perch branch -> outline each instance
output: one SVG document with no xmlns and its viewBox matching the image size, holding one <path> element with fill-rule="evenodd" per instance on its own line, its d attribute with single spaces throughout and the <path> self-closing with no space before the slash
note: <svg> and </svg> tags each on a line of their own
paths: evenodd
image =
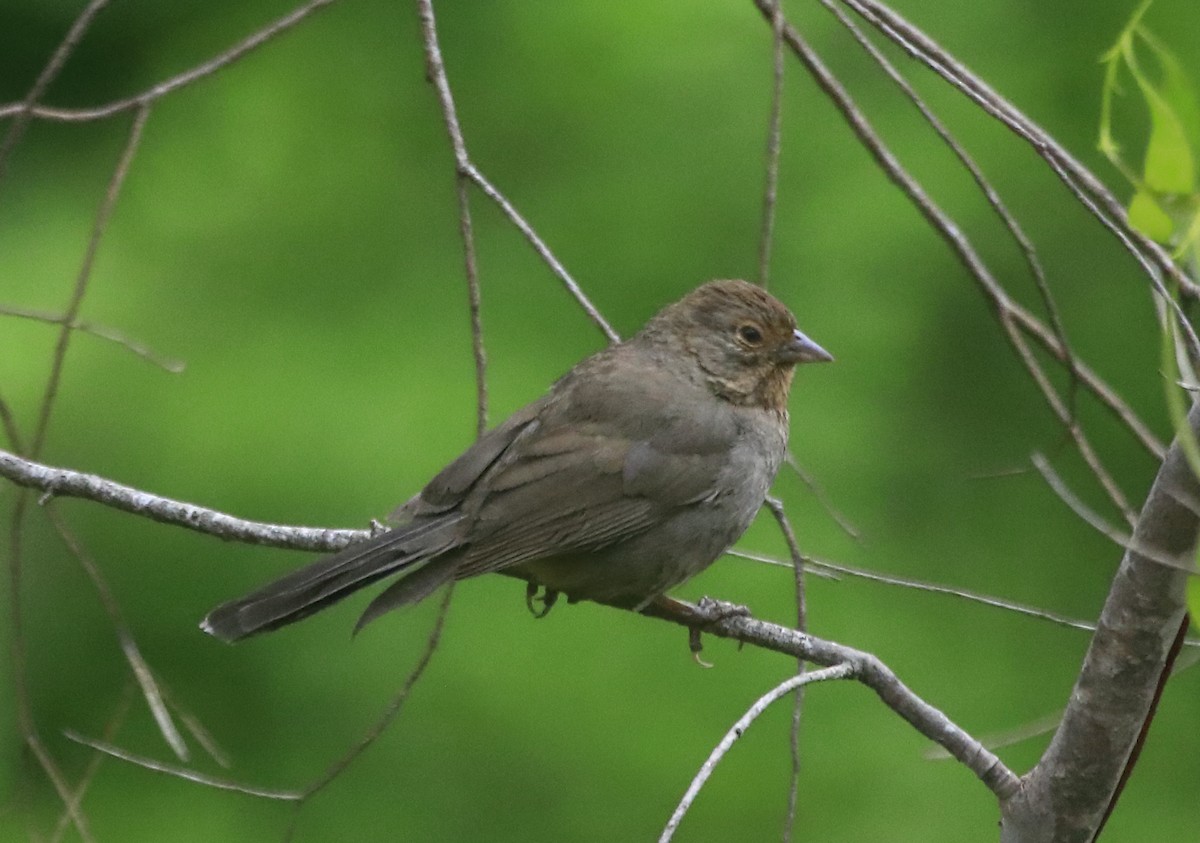
<svg viewBox="0 0 1200 843">
<path fill-rule="evenodd" d="M 1119 784 L 1128 773 L 1145 728 L 1150 721 L 1186 614 L 1185 595 L 1188 573 L 1141 555 L 1137 548 L 1151 547 L 1168 556 L 1192 554 L 1200 527 L 1200 516 L 1179 500 L 1178 489 L 1195 498 L 1200 488 L 1177 441 L 1170 449 L 1151 488 L 1134 531 L 1132 546 L 1124 554 L 1058 731 L 1038 764 L 1023 778 L 1021 789 L 1002 802 L 1002 843 L 1033 843 L 1092 840 L 1117 797 Z M 1200 407 L 1193 406 L 1187 421 L 1193 436 L 1200 433 Z"/>
<path fill-rule="evenodd" d="M 642 614 L 696 630 L 826 666 L 845 662 L 851 665 L 853 676 L 876 692 L 884 702 L 921 733 L 939 744 L 974 773 L 1000 798 L 1008 797 L 1017 786 L 1017 778 L 999 759 L 948 718 L 911 691 L 876 657 L 781 625 L 731 613 L 715 601 L 703 601 L 697 606 L 673 600 L 663 600 L 644 609 Z M 23 487 L 40 489 L 46 494 L 86 498 L 129 513 L 226 539 L 295 549 L 329 551 L 341 549 L 353 540 L 367 538 L 370 531 L 289 527 L 248 521 L 209 509 L 154 495 L 93 475 L 34 463 L 0 450 L 0 475 Z"/>
</svg>

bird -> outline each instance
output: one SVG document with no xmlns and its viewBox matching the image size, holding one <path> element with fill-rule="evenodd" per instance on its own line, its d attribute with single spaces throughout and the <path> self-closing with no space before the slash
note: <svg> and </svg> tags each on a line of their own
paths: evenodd
<svg viewBox="0 0 1200 843">
<path fill-rule="evenodd" d="M 526 579 L 529 597 L 543 589 L 543 614 L 559 595 L 641 609 L 709 566 L 743 534 L 762 505 L 786 453 L 789 429 L 788 398 L 796 364 L 831 361 L 833 356 L 799 330 L 789 309 L 761 287 L 738 279 L 704 283 L 654 315 L 637 334 L 583 359 L 544 394 L 480 437 L 391 516 L 391 527 L 212 610 L 201 623 L 202 630 L 228 643 L 291 624 L 385 578 L 397 578 L 369 602 L 354 631 L 386 612 L 419 602 L 451 582 L 495 571 Z"/>
</svg>

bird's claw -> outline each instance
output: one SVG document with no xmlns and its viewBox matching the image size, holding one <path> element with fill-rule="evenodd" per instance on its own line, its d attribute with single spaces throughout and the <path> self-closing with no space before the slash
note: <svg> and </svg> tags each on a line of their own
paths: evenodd
<svg viewBox="0 0 1200 843">
<path fill-rule="evenodd" d="M 374 538 L 386 532 L 390 529 L 388 526 L 376 519 L 372 518 L 369 523 L 369 529 L 371 537 Z"/>
<path fill-rule="evenodd" d="M 698 601 L 696 607 L 704 616 L 704 622 L 708 624 L 716 623 L 733 617 L 749 617 L 751 613 L 746 606 L 718 600 L 705 596 Z M 703 648 L 702 639 L 702 631 L 700 627 L 689 627 L 689 648 L 697 664 L 710 669 L 713 665 L 700 657 Z"/>
<path fill-rule="evenodd" d="M 701 653 L 703 649 L 702 634 L 700 629 L 693 627 L 689 629 L 689 649 L 696 664 L 704 668 L 712 668 L 714 665 L 701 657 Z"/>
<path fill-rule="evenodd" d="M 549 588 L 543 589 L 539 595 L 540 586 L 536 583 L 530 581 L 527 585 L 525 597 L 527 608 L 534 617 L 538 619 L 545 617 L 557 601 L 560 592 Z M 541 604 L 540 607 L 536 606 L 537 602 Z"/>
</svg>

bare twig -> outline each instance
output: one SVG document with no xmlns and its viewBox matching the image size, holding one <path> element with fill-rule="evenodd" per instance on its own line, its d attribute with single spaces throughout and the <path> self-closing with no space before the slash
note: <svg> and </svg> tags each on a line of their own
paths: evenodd
<svg viewBox="0 0 1200 843">
<path fill-rule="evenodd" d="M 257 31 L 217 56 L 184 72 L 158 83 L 138 94 L 97 107 L 72 109 L 43 106 L 34 106 L 28 110 L 34 117 L 66 122 L 83 122 L 101 119 L 146 106 L 176 90 L 211 75 L 234 62 L 301 21 L 315 11 L 332 4 L 335 0 L 311 0 Z M 0 120 L 26 110 L 22 103 L 0 106 Z"/>
<path fill-rule="evenodd" d="M 884 574 L 823 559 L 808 557 L 805 562 L 808 573 L 835 578 L 840 574 L 878 583 L 949 596 L 1050 622 L 1065 627 L 1087 631 L 1095 631 L 1095 625 L 1089 622 L 1008 600 L 956 587 L 909 578 Z M 729 555 L 761 563 L 792 569 L 791 562 L 764 555 L 742 551 L 726 551 Z"/>
<path fill-rule="evenodd" d="M 90 278 L 96 255 L 132 161 L 137 151 L 150 108 L 143 106 L 135 114 L 120 158 L 114 170 L 94 221 L 82 264 L 76 279 L 70 300 L 64 312 L 58 338 L 52 359 L 50 375 L 47 381 L 29 453 L 35 460 L 40 454 L 48 429 L 49 420 L 55 401 L 68 347 Z"/>
<path fill-rule="evenodd" d="M 49 839 L 54 843 L 61 839 L 71 824 L 72 804 L 78 810 L 105 757 L 104 753 L 94 752 L 89 760 L 87 765 L 75 788 L 71 804 L 65 807 Z M 134 696 L 135 682 L 128 681 L 112 714 L 105 725 L 101 740 L 109 743 L 115 738 L 129 711 Z"/>
<path fill-rule="evenodd" d="M 759 252 L 758 282 L 764 288 L 768 287 L 776 208 L 781 147 L 781 133 L 782 103 L 785 63 L 783 34 L 784 16 L 781 0 L 776 0 L 772 20 L 773 55 L 772 70 L 772 92 L 766 154 L 766 170 Z"/>
<path fill-rule="evenodd" d="M 185 362 L 159 355 L 147 346 L 117 330 L 81 319 L 68 323 L 65 316 L 43 311 L 7 305 L 0 305 L 0 315 L 26 319 L 64 326 L 86 334 L 117 344 L 154 365 L 174 374 L 184 372 Z"/>
<path fill-rule="evenodd" d="M 535 251 L 560 280 L 589 318 L 605 335 L 610 342 L 618 342 L 621 338 L 586 296 L 578 285 L 540 237 L 509 201 L 478 169 L 474 164 L 468 164 L 465 173 L 479 188 L 482 192 L 496 204 L 533 247 Z"/>
<path fill-rule="evenodd" d="M 40 73 L 23 101 L 0 109 L 0 117 L 15 116 L 0 144 L 0 182 L 6 173 L 8 158 L 21 138 L 42 96 L 58 75 L 96 17 L 108 4 L 109 0 L 91 0 L 76 19 L 60 44 Z"/>
<path fill-rule="evenodd" d="M 10 446 L 15 451 L 20 452 L 24 451 L 23 441 L 14 415 L 7 401 L 0 395 L 0 426 L 4 431 Z"/>
<path fill-rule="evenodd" d="M 919 732 L 945 748 L 1002 800 L 1018 789 L 1018 778 L 992 753 L 938 710 L 911 691 L 875 656 L 843 645 L 817 638 L 790 628 L 755 619 L 730 609 L 728 605 L 706 599 L 695 605 L 675 600 L 661 600 L 643 609 L 643 614 L 707 633 L 827 666 L 845 662 L 853 666 L 849 676 L 873 689 L 885 703 Z"/>
<path fill-rule="evenodd" d="M 477 435 L 482 435 L 487 427 L 487 408 L 486 355 L 483 343 L 480 288 L 478 277 L 477 261 L 468 194 L 468 177 L 466 170 L 470 163 L 456 109 L 438 43 L 432 0 L 422 0 L 417 4 L 421 20 L 428 78 L 436 89 L 456 163 L 456 191 L 459 210 L 460 234 L 463 244 L 472 334 L 472 345 L 476 371 L 477 401 Z"/>
<path fill-rule="evenodd" d="M 1136 522 L 1137 515 L 1121 488 L 1104 465 L 1082 428 L 1071 416 L 1071 410 L 1061 397 L 1036 359 L 1025 338 L 1006 314 L 1001 314 L 1001 324 L 1013 347 L 1042 393 L 1052 411 L 1064 426 L 1067 435 L 1074 440 L 1077 449 L 1112 502 L 1131 526 Z"/>
<path fill-rule="evenodd" d="M 23 487 L 41 490 L 45 495 L 87 498 L 118 510 L 140 515 L 161 522 L 181 526 L 226 539 L 245 543 L 312 551 L 332 552 L 369 535 L 369 531 L 295 527 L 245 520 L 191 504 L 152 494 L 91 474 L 56 468 L 23 459 L 11 453 L 0 451 L 0 475 Z"/>
<path fill-rule="evenodd" d="M 191 769 L 160 761 L 133 753 L 104 741 L 91 739 L 67 729 L 63 734 L 69 739 L 100 752 L 147 769 L 219 789 L 267 799 L 294 802 L 303 798 L 303 792 L 258 787 L 244 784 L 227 779 L 208 775 Z"/>
<path fill-rule="evenodd" d="M 950 132 L 893 64 L 865 35 L 855 22 L 832 0 L 820 0 L 821 4 L 832 13 L 914 106 L 951 152 L 959 159 L 1023 254 L 1028 269 L 1042 300 L 1051 329 L 1063 352 L 1065 364 L 1070 377 L 1067 400 L 1069 427 L 1074 425 L 1074 400 L 1078 384 L 1074 355 L 1071 351 L 1059 311 L 1055 303 L 1035 247 L 1030 239 L 975 160 Z"/>
<path fill-rule="evenodd" d="M 1193 351 L 1200 349 L 1200 340 L 1175 301 L 1167 292 L 1162 280 L 1164 276 L 1172 279 L 1184 293 L 1192 297 L 1200 297 L 1200 289 L 1175 263 L 1167 251 L 1130 225 L 1123 207 L 1099 180 L 1049 135 L 926 35 L 886 5 L 875 0 L 841 0 L 892 41 L 937 73 L 1029 144 L 1038 155 L 1043 158 L 1072 194 L 1105 228 L 1111 232 L 1142 267 L 1153 288 L 1179 319 Z"/>
<path fill-rule="evenodd" d="M 187 746 L 173 721 L 153 672 L 143 657 L 135 639 L 124 618 L 118 602 L 97 564 L 52 504 L 44 507 L 51 523 L 68 549 L 84 570 L 96 591 L 117 636 L 118 643 L 140 690 L 165 741 L 180 760 L 187 761 L 189 754 Z"/>
<path fill-rule="evenodd" d="M 401 688 L 389 703 L 384 712 L 356 744 L 314 781 L 304 788 L 302 799 L 306 800 L 323 789 L 349 767 L 370 745 L 374 743 L 393 721 L 410 695 L 413 689 L 428 666 L 438 646 L 453 594 L 453 584 L 445 590 L 433 627 L 430 632 L 423 652 Z"/>
<path fill-rule="evenodd" d="M 769 496 L 765 502 L 775 519 L 786 542 L 792 564 L 794 591 L 797 614 L 796 629 L 807 632 L 807 605 L 805 581 L 806 558 L 801 551 L 793 528 L 781 501 Z M 795 818 L 797 813 L 801 767 L 800 738 L 804 698 L 804 684 L 796 685 L 791 720 L 789 738 L 791 773 L 787 810 L 784 823 L 783 840 L 787 843 L 792 840 Z M 797 675 L 802 676 L 807 671 L 804 659 L 797 659 Z"/>
<path fill-rule="evenodd" d="M 453 98 L 441 56 L 432 0 L 416 0 L 421 22 L 429 77 L 437 90 L 455 155 L 459 176 L 471 181 L 490 199 L 495 203 L 532 246 L 537 254 L 560 280 L 594 324 L 598 326 L 611 343 L 619 341 L 619 336 L 612 328 L 540 237 L 506 197 L 490 182 L 469 158 L 453 102 Z M 460 202 L 460 215 L 466 205 Z"/>
<path fill-rule="evenodd" d="M 1141 556 L 1160 564 L 1193 574 L 1200 574 L 1192 554 L 1185 554 L 1181 556 L 1170 556 L 1151 547 L 1136 545 L 1133 536 L 1116 529 L 1110 525 L 1075 495 L 1045 457 L 1039 453 L 1033 453 L 1030 460 L 1055 494 L 1083 521 L 1126 551 L 1133 550 Z"/>
<path fill-rule="evenodd" d="M 785 24 L 783 32 L 785 40 L 819 86 L 834 104 L 859 140 L 886 174 L 901 190 L 949 246 L 977 284 L 996 313 L 1006 336 L 1060 418 L 1069 415 L 1057 394 L 1049 386 L 1049 382 L 1023 344 L 1023 339 L 1011 325 L 1009 313 L 1019 308 L 996 279 L 964 233 L 903 166 L 874 130 L 870 122 L 844 87 L 795 28 Z M 1127 513 L 1130 509 L 1121 492 L 1106 471 L 1078 425 L 1069 424 L 1068 430 L 1117 507 Z M 774 4 L 769 0 L 753 0 L 768 21 L 773 18 Z M 1054 338 L 1065 360 L 1071 360 L 1069 350 Z"/>
<path fill-rule="evenodd" d="M 798 674 L 786 680 L 758 699 L 728 731 L 707 758 L 692 781 L 659 838 L 659 843 L 669 843 L 687 811 L 721 759 L 727 754 L 734 744 L 763 712 L 774 702 L 791 692 L 798 691 L 806 685 L 815 682 L 850 678 L 854 668 L 848 663 L 841 663 L 820 670 Z"/>
<path fill-rule="evenodd" d="M 821 484 L 799 464 L 793 453 L 789 450 L 785 456 L 785 464 L 789 466 L 800 480 L 811 492 L 820 506 L 833 521 L 847 536 L 856 541 L 860 540 L 861 536 L 857 527 L 834 505 Z"/>
<path fill-rule="evenodd" d="M 21 734 L 66 807 L 81 837 L 87 840 L 91 837 L 86 820 L 76 804 L 64 777 L 40 737 L 33 716 L 27 685 L 25 654 L 26 648 L 21 600 L 22 570 L 21 531 L 29 495 L 23 493 L 16 496 L 11 519 L 8 566 L 10 582 L 10 649 L 13 665 L 13 689 Z M 47 380 L 29 453 L 35 460 L 43 446 L 72 331 L 70 324 L 76 320 L 90 276 L 93 261 L 132 159 L 136 152 L 148 112 L 144 107 L 135 115 L 123 149 L 95 218 L 82 266 L 77 277 L 52 358 L 50 375 Z"/>
</svg>

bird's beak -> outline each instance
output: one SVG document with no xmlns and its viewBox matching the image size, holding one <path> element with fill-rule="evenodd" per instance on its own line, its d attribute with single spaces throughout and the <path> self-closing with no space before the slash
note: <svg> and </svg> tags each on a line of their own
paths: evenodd
<svg viewBox="0 0 1200 843">
<path fill-rule="evenodd" d="M 799 330 L 795 329 L 790 342 L 778 350 L 778 358 L 781 363 L 790 364 L 818 362 L 830 362 L 834 360 L 833 356 Z"/>
</svg>

